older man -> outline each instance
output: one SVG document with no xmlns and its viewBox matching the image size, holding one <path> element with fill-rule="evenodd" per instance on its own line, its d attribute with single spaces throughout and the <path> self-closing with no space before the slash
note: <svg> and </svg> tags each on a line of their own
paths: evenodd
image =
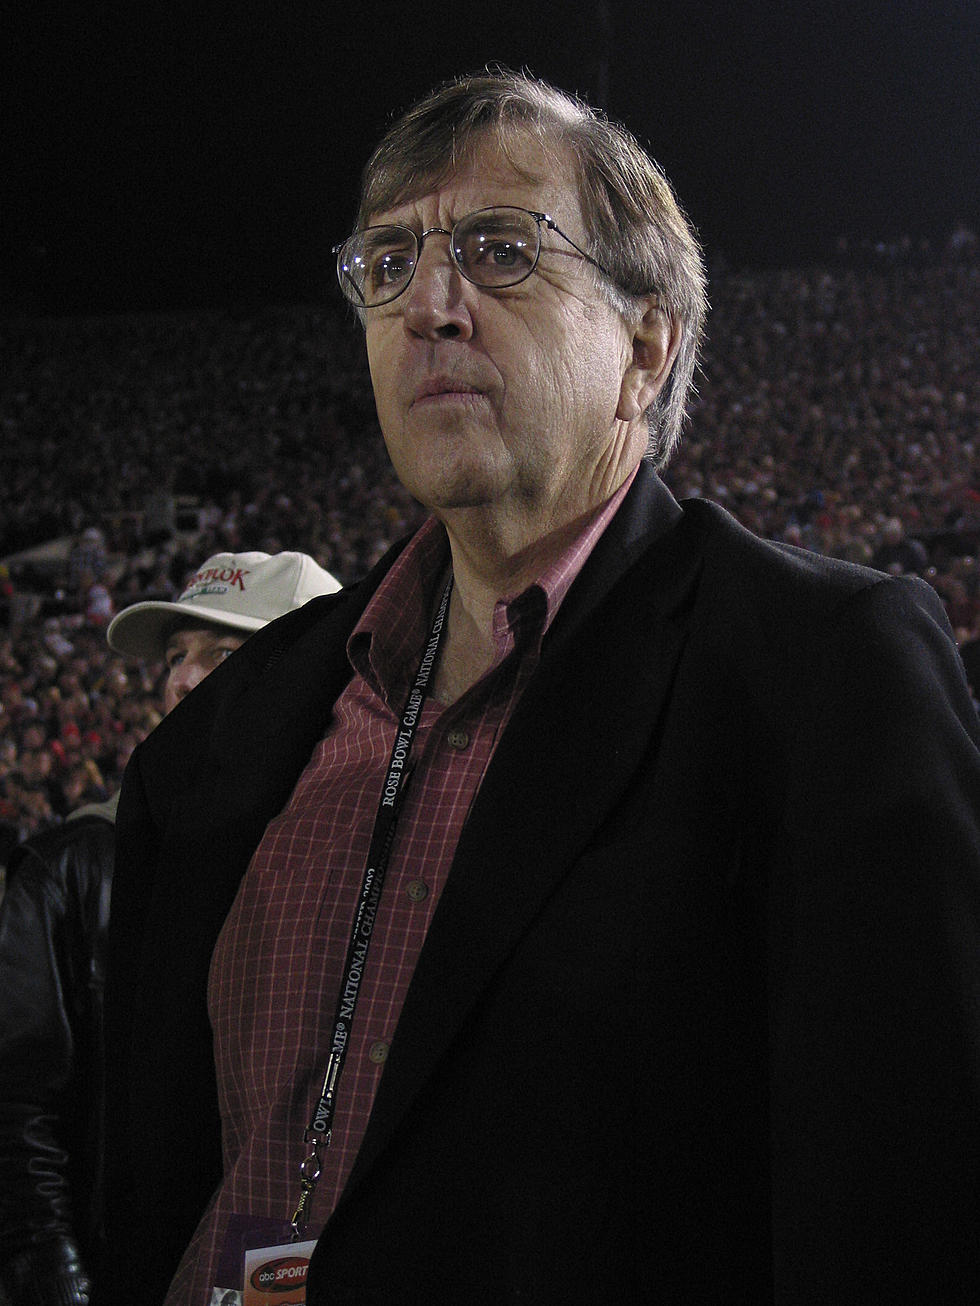
<svg viewBox="0 0 980 1306">
<path fill-rule="evenodd" d="M 113 864 L 116 794 L 108 802 L 81 807 L 63 824 L 22 842 L 9 866 L 10 885 L 0 911 L 0 1293 L 13 1306 L 86 1306 L 90 1299 L 89 1265 L 99 1259 L 102 1242 L 102 992 Z M 194 571 L 176 600 L 147 600 L 127 607 L 112 620 L 106 636 L 115 653 L 166 665 L 162 703 L 167 714 L 256 630 L 317 595 L 337 591 L 339 583 L 307 554 L 251 552 L 215 554 Z"/>
<path fill-rule="evenodd" d="M 928 587 L 758 541 L 710 503 L 676 504 L 655 473 L 679 436 L 705 309 L 699 247 L 662 174 L 630 135 L 549 86 L 506 72 L 463 79 L 436 91 L 393 126 L 367 165 L 356 232 L 337 249 L 340 284 L 362 319 L 381 426 L 398 476 L 432 517 L 362 582 L 257 635 L 139 750 L 124 785 L 111 983 L 117 1299 L 197 1306 L 215 1293 L 303 1279 L 310 1303 L 864 1303 L 896 1299 L 972 1301 L 977 1286 L 977 1041 L 980 765 L 976 716 L 940 604 Z"/>
</svg>

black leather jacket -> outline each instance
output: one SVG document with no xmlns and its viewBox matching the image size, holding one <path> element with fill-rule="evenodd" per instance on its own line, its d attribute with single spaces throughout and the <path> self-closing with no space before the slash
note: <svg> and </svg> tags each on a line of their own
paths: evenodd
<svg viewBox="0 0 980 1306">
<path fill-rule="evenodd" d="M 5 1291 L 11 1306 L 87 1306 L 91 1296 L 86 1267 L 101 1256 L 104 1073 L 102 1023 L 105 949 L 114 849 L 113 802 L 26 840 L 10 858 L 6 893 L 0 908 L 0 1303 Z"/>
</svg>

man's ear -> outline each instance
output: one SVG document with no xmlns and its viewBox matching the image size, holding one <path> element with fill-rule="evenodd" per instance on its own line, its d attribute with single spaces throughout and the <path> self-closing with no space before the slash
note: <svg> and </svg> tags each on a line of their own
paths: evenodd
<svg viewBox="0 0 980 1306">
<path fill-rule="evenodd" d="M 665 385 L 676 358 L 680 343 L 681 331 L 662 306 L 658 295 L 647 296 L 643 314 L 634 330 L 632 359 L 623 377 L 616 416 L 622 420 L 632 422 L 643 414 Z"/>
</svg>

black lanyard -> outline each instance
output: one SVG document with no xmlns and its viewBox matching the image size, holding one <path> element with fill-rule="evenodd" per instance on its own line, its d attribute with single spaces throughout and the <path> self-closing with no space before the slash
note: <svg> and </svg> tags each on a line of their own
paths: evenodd
<svg viewBox="0 0 980 1306">
<path fill-rule="evenodd" d="M 451 576 L 444 592 L 432 629 L 398 724 L 374 825 L 344 967 L 333 1027 L 332 1043 L 320 1094 L 303 1139 L 311 1147 L 300 1168 L 301 1196 L 291 1222 L 294 1240 L 300 1238 L 300 1222 L 321 1174 L 321 1148 L 329 1147 L 337 1102 L 337 1089 L 349 1045 L 366 962 L 391 853 L 398 816 L 407 785 L 410 757 L 441 642 L 452 589 Z"/>
</svg>

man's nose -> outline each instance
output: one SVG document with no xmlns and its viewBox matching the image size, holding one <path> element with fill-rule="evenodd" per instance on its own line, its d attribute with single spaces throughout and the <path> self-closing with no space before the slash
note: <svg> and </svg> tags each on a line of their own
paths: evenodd
<svg viewBox="0 0 980 1306">
<path fill-rule="evenodd" d="M 474 329 L 469 294 L 475 289 L 462 275 L 451 256 L 446 238 L 451 234 L 443 228 L 430 228 L 423 232 L 420 242 L 421 247 L 414 275 L 405 295 L 404 315 L 406 327 L 414 334 L 426 337 L 470 338 Z"/>
</svg>

